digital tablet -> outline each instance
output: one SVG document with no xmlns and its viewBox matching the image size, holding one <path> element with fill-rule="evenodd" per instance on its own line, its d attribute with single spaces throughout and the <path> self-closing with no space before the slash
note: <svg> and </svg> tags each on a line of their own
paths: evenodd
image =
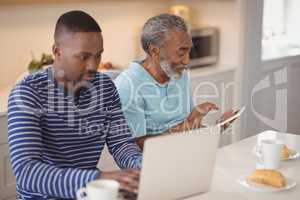
<svg viewBox="0 0 300 200">
<path fill-rule="evenodd" d="M 236 119 L 237 118 L 244 112 L 245 108 L 246 107 L 242 107 L 242 108 L 234 113 L 236 114 L 231 117 L 223 121 L 218 123 L 216 126 L 222 126 Z"/>
</svg>

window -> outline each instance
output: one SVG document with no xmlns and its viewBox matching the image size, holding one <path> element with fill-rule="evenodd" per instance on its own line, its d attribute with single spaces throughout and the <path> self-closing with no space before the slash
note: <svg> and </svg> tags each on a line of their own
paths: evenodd
<svg viewBox="0 0 300 200">
<path fill-rule="evenodd" d="M 300 0 L 264 0 L 263 19 L 263 24 L 262 47 L 262 59 L 267 60 L 275 58 L 291 56 L 300 54 L 300 38 L 299 36 L 300 32 L 299 23 L 300 15 L 298 11 L 300 4 Z"/>
<path fill-rule="evenodd" d="M 287 1 L 285 0 L 264 0 L 263 21 L 263 37 L 272 37 L 281 36 L 285 35 L 286 31 L 286 26 L 285 28 L 286 22 L 286 13 Z"/>
</svg>

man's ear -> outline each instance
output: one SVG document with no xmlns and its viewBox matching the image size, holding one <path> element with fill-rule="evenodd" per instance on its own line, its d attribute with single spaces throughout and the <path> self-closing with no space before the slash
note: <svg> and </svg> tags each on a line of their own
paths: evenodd
<svg viewBox="0 0 300 200">
<path fill-rule="evenodd" d="M 52 47 L 52 52 L 56 60 L 57 59 L 59 58 L 61 54 L 59 46 L 56 42 Z"/>
<path fill-rule="evenodd" d="M 154 59 L 159 60 L 160 50 L 160 48 L 158 46 L 154 45 L 151 44 L 149 47 L 149 55 Z"/>
</svg>

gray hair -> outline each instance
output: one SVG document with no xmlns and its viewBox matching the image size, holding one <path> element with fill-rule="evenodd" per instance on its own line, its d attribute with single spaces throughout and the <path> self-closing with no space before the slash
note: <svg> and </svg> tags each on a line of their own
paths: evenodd
<svg viewBox="0 0 300 200">
<path fill-rule="evenodd" d="M 187 26 L 184 20 L 180 17 L 176 15 L 165 13 L 153 17 L 147 20 L 143 27 L 141 39 L 142 46 L 145 52 L 149 54 L 149 47 L 151 44 L 156 45 L 160 47 L 163 43 L 165 39 L 169 36 L 171 31 L 175 30 L 179 31 L 186 32 L 188 31 Z"/>
</svg>

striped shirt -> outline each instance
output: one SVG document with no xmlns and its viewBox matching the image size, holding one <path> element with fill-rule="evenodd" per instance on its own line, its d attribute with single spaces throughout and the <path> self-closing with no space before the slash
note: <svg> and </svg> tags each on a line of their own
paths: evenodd
<svg viewBox="0 0 300 200">
<path fill-rule="evenodd" d="M 73 94 L 57 83 L 53 77 L 53 68 L 49 67 L 45 70 L 28 76 L 15 86 L 10 95 L 8 103 L 8 127 L 10 155 L 12 166 L 17 182 L 17 193 L 18 199 L 74 199 L 76 190 L 84 186 L 89 182 L 93 180 L 101 173 L 96 167 L 104 145 L 107 144 L 109 150 L 120 168 L 129 168 L 140 169 L 142 157 L 140 150 L 134 142 L 121 110 L 121 105 L 117 91 L 111 79 L 103 74 L 97 73 L 94 79 L 88 83 L 84 84 L 78 94 Z"/>
</svg>

